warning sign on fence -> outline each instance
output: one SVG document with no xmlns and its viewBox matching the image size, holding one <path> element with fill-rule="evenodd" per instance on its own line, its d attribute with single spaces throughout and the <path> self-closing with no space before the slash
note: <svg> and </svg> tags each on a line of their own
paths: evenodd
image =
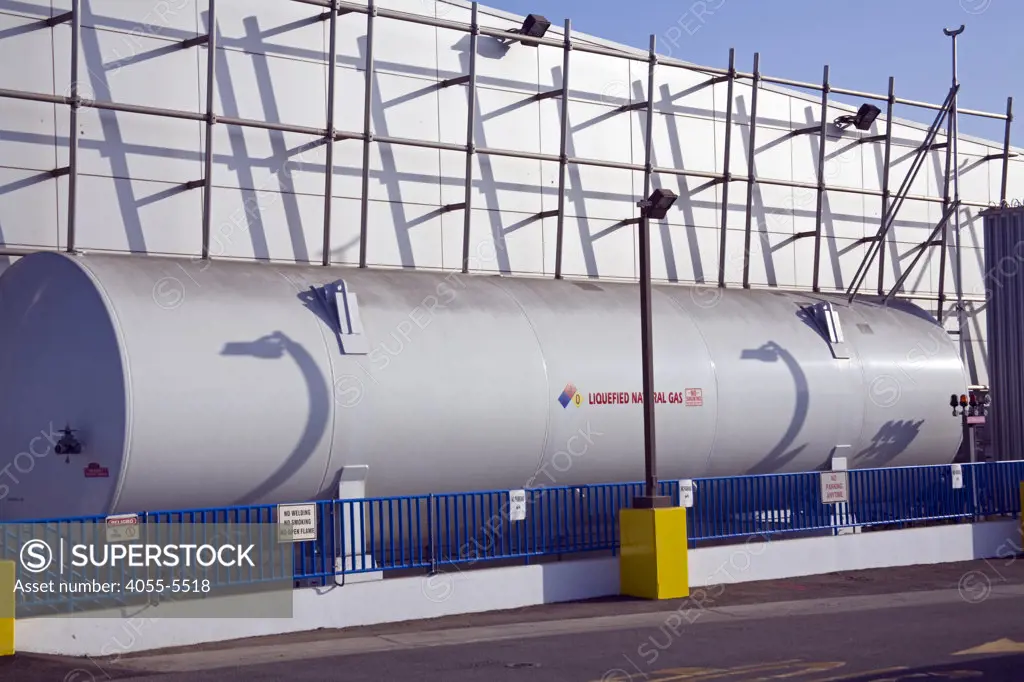
<svg viewBox="0 0 1024 682">
<path fill-rule="evenodd" d="M 278 527 L 279 543 L 308 541 L 317 539 L 317 525 L 316 504 L 280 504 L 278 508 Z"/>
<path fill-rule="evenodd" d="M 846 471 L 830 471 L 821 473 L 821 496 L 823 504 L 830 504 L 845 503 L 849 501 L 848 475 Z"/>
</svg>

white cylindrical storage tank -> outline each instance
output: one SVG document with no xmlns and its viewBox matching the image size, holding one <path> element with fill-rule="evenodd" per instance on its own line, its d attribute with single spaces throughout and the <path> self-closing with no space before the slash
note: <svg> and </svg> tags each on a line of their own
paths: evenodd
<svg viewBox="0 0 1024 682">
<path fill-rule="evenodd" d="M 641 480 L 644 474 L 638 290 L 637 285 L 231 262 L 201 262 L 134 256 L 72 256 L 48 253 L 23 257 L 0 277 L 0 433 L 10 464 L 0 480 L 0 515 L 7 520 L 165 509 L 295 501 L 335 495 L 343 467 L 368 466 L 367 494 L 375 496 Z M 927 313 L 908 303 L 855 302 L 809 294 L 672 286 L 656 286 L 653 301 L 659 475 L 665 478 L 815 470 L 844 455 L 851 468 L 952 462 L 960 443 L 960 422 L 949 414 L 948 396 L 964 392 L 967 382 L 955 344 Z M 66 424 L 76 431 L 83 453 L 57 456 L 50 444 Z M 832 330 L 821 305 L 832 301 Z"/>
</svg>

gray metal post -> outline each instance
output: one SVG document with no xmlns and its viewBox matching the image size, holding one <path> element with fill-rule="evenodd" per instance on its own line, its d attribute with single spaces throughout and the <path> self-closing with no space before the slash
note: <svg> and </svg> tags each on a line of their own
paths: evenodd
<svg viewBox="0 0 1024 682">
<path fill-rule="evenodd" d="M 1003 153 L 1003 160 L 1000 195 L 1000 205 L 1005 204 L 1007 197 L 1007 188 L 1010 151 L 1011 130 L 1013 115 L 1013 97 L 1008 97 L 1007 101 Z"/>
<path fill-rule="evenodd" d="M 571 20 L 566 19 L 564 25 L 564 46 L 562 78 L 560 144 L 557 221 L 555 256 L 555 279 L 562 279 L 562 263 L 564 232 L 566 177 L 568 161 L 567 150 L 569 131 L 569 106 L 570 100 L 569 79 L 570 57 L 572 48 L 571 35 Z"/>
<path fill-rule="evenodd" d="M 654 109 L 654 77 L 657 60 L 655 35 L 651 35 L 648 74 L 645 154 L 644 189 L 639 227 L 641 328 L 645 469 L 645 496 L 634 499 L 634 506 L 638 508 L 664 507 L 671 505 L 671 498 L 659 496 L 657 478 L 654 381 L 653 347 L 651 259 L 650 250 L 649 207 L 646 203 L 651 194 Z"/>
<path fill-rule="evenodd" d="M 204 184 L 202 226 L 201 256 L 204 261 L 210 258 L 210 251 L 212 212 L 212 202 L 214 143 L 214 128 L 216 121 L 214 102 L 216 90 L 215 77 L 216 53 L 217 45 L 216 0 L 208 0 L 207 72 L 204 165 Z"/>
<path fill-rule="evenodd" d="M 819 292 L 820 260 L 821 246 L 823 205 L 825 193 L 825 169 L 828 114 L 829 76 L 829 66 L 825 65 L 823 71 L 823 81 L 821 102 L 820 133 L 818 156 L 818 164 L 816 216 L 814 238 L 814 252 L 812 286 L 814 292 Z"/>
<path fill-rule="evenodd" d="M 960 355 L 966 362 L 967 344 L 966 334 L 967 330 L 966 309 L 963 296 L 962 260 L 963 252 L 960 200 L 959 159 L 958 95 L 954 95 L 951 113 L 953 135 L 951 141 L 953 148 L 953 195 L 956 208 L 953 217 L 953 228 L 955 237 L 956 275 L 957 318 Z M 953 42 L 953 85 L 958 86 L 957 48 L 955 36 Z"/>
<path fill-rule="evenodd" d="M 723 171 L 721 209 L 721 229 L 720 240 L 718 286 L 724 288 L 726 273 L 726 254 L 727 242 L 729 189 L 731 184 L 730 162 L 734 99 L 734 87 L 736 75 L 735 64 L 735 49 L 730 47 L 729 58 L 725 127 Z"/>
<path fill-rule="evenodd" d="M 337 62 L 337 20 L 338 10 L 335 0 L 330 0 L 331 5 L 329 22 L 330 40 L 329 39 L 327 106 L 326 128 L 325 181 L 324 220 L 322 254 L 322 265 L 326 267 L 331 264 L 331 253 L 334 164 L 336 78 Z"/>
<path fill-rule="evenodd" d="M 944 323 L 945 309 L 945 281 L 947 257 L 947 249 L 949 230 L 947 226 L 942 229 L 940 237 L 940 253 L 939 274 L 937 294 L 938 298 L 936 313 L 937 320 L 940 324 Z M 943 192 L 943 212 L 947 212 L 952 202 L 951 191 L 951 172 L 953 160 L 953 121 L 951 115 L 946 122 L 946 147 Z"/>
<path fill-rule="evenodd" d="M 79 79 L 80 75 L 79 56 L 81 41 L 81 0 L 71 0 L 71 27 L 72 33 L 70 78 L 71 78 L 69 123 L 70 127 L 69 142 L 68 205 L 66 248 L 68 253 L 74 253 L 76 240 L 77 196 L 79 134 L 78 111 L 81 105 L 79 93 Z"/>
<path fill-rule="evenodd" d="M 957 36 L 966 29 L 962 24 L 958 29 L 951 31 L 944 29 L 944 33 L 952 39 L 952 87 L 954 91 L 949 116 L 949 136 L 947 137 L 950 153 L 949 159 L 951 164 L 954 213 L 952 217 L 952 226 L 954 238 L 955 258 L 955 277 L 956 307 L 959 348 L 961 358 L 966 360 L 966 313 L 963 298 L 962 273 L 962 240 L 960 220 L 959 162 L 958 147 L 958 93 L 959 89 L 957 55 Z M 940 285 L 939 296 L 939 307 L 944 304 L 944 292 Z M 946 254 L 945 239 L 948 229 L 943 229 L 943 258 Z M 944 263 L 939 273 L 941 283 L 945 273 Z M 943 322 L 940 314 L 939 321 Z"/>
<path fill-rule="evenodd" d="M 362 186 L 361 203 L 360 248 L 359 267 L 363 268 L 367 266 L 368 217 L 369 205 L 368 199 L 370 154 L 373 139 L 372 130 L 372 106 L 374 79 L 374 55 L 373 48 L 374 26 L 377 9 L 375 5 L 375 0 L 368 0 L 365 66 L 365 88 L 364 113 Z"/>
<path fill-rule="evenodd" d="M 465 174 L 464 223 L 463 229 L 462 272 L 467 274 L 469 270 L 469 261 L 472 215 L 473 164 L 475 151 L 475 125 L 478 37 L 479 39 L 478 3 L 474 1 L 472 5 L 472 13 L 470 39 L 469 70 L 469 75 L 467 97 L 468 102 L 466 144 Z"/>
<path fill-rule="evenodd" d="M 893 112 L 895 100 L 894 77 L 890 77 L 888 95 L 884 155 L 882 185 L 882 196 L 881 225 L 885 225 L 888 215 L 891 192 L 889 186 L 890 176 L 893 120 Z M 883 296 L 884 290 L 885 262 L 885 245 L 881 244 L 879 250 L 878 294 Z"/>
<path fill-rule="evenodd" d="M 756 120 L 758 93 L 760 76 L 759 65 L 759 53 L 754 54 L 754 63 L 749 130 L 748 169 L 748 179 L 745 225 L 743 262 L 743 288 L 750 288 L 749 280 L 750 250 L 752 230 L 753 195 L 756 182 L 755 167 L 756 137 Z"/>
</svg>

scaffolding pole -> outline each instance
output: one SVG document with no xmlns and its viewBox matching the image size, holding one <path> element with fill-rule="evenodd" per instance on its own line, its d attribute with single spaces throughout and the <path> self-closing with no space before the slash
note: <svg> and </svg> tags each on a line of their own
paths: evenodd
<svg viewBox="0 0 1024 682">
<path fill-rule="evenodd" d="M 814 241 L 814 253 L 812 291 L 820 292 L 819 279 L 824 197 L 825 197 L 825 171 L 828 116 L 829 72 L 829 66 L 825 65 L 823 71 L 823 84 L 822 88 L 818 158 L 818 170 Z"/>
<path fill-rule="evenodd" d="M 889 81 L 889 94 L 887 102 L 886 128 L 883 159 L 882 195 L 881 212 L 881 226 L 885 225 L 888 217 L 891 195 L 889 184 L 890 180 L 893 121 L 893 112 L 895 101 L 895 92 L 894 77 L 890 76 Z M 885 242 L 881 241 L 878 252 L 879 256 L 878 285 L 877 291 L 878 295 L 883 295 L 884 291 L 885 265 Z"/>
<path fill-rule="evenodd" d="M 747 192 L 745 219 L 743 264 L 742 285 L 744 289 L 750 288 L 749 277 L 751 240 L 752 232 L 753 195 L 756 183 L 755 163 L 756 145 L 756 124 L 759 83 L 760 78 L 759 69 L 759 53 L 755 53 L 752 84 L 751 107 L 749 115 L 749 134 Z"/>
<path fill-rule="evenodd" d="M 721 216 L 721 228 L 719 252 L 718 287 L 725 287 L 726 273 L 726 256 L 728 225 L 729 197 L 729 190 L 732 179 L 730 168 L 732 129 L 734 102 L 734 86 L 736 78 L 735 61 L 735 49 L 731 48 L 729 52 L 729 65 L 727 79 L 727 95 L 725 129 L 723 171 L 721 179 L 722 183 Z"/>
<path fill-rule="evenodd" d="M 1008 180 L 1009 160 L 1011 155 L 1010 152 L 1011 128 L 1013 119 L 1013 98 L 1008 96 L 1005 118 L 1005 124 L 1004 141 L 1002 163 L 1002 170 L 1000 196 L 1000 206 L 1005 205 L 1007 200 Z"/>
<path fill-rule="evenodd" d="M 78 115 L 81 102 L 79 93 L 81 34 L 81 0 L 71 0 L 71 29 L 72 33 L 70 79 L 71 77 L 69 122 L 68 191 L 66 249 L 68 253 L 75 253 L 76 237 L 78 168 L 79 134 Z"/>
<path fill-rule="evenodd" d="M 336 74 L 337 66 L 337 19 L 338 11 L 332 0 L 329 15 L 329 30 L 330 31 L 328 61 L 327 112 L 326 118 L 325 185 L 323 239 L 322 250 L 322 265 L 326 267 L 331 264 L 332 219 L 334 166 L 335 125 Z"/>
<path fill-rule="evenodd" d="M 369 187 L 371 147 L 374 139 L 372 132 L 372 108 L 374 81 L 374 31 L 375 17 L 379 14 L 374 0 L 368 0 L 367 11 L 366 36 L 364 111 L 362 183 L 361 204 L 359 268 L 367 268 L 367 251 L 369 212 Z M 339 3 L 340 6 L 347 3 Z"/>
<path fill-rule="evenodd" d="M 464 205 L 463 203 L 464 216 L 462 254 L 462 273 L 468 273 L 471 235 L 472 209 L 473 167 L 475 148 L 475 138 L 477 67 L 478 40 L 479 36 L 478 13 L 478 3 L 474 1 L 472 5 L 472 27 L 470 35 L 469 66 L 467 101 L 468 101 L 465 164 Z"/>
<path fill-rule="evenodd" d="M 217 41 L 216 0 L 208 0 L 208 31 L 206 42 L 208 48 L 206 70 L 207 74 L 206 93 L 205 135 L 203 193 L 202 231 L 201 242 L 201 258 L 207 261 L 210 257 L 212 212 L 213 164 L 214 156 L 214 127 L 216 123 L 215 107 L 216 84 L 215 73 Z"/>
<path fill-rule="evenodd" d="M 567 18 L 564 23 L 563 42 L 563 57 L 561 101 L 559 169 L 557 211 L 555 266 L 554 278 L 562 279 L 566 182 L 568 159 L 568 142 L 570 123 L 569 115 L 570 93 L 569 87 L 570 57 L 573 46 L 571 38 L 571 21 Z"/>
</svg>

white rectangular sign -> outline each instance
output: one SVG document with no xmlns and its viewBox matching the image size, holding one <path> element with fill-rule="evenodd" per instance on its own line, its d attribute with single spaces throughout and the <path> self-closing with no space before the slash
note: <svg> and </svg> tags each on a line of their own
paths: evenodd
<svg viewBox="0 0 1024 682">
<path fill-rule="evenodd" d="M 317 539 L 317 513 L 316 504 L 279 504 L 277 518 L 278 525 L 278 540 L 283 543 L 308 541 Z"/>
<path fill-rule="evenodd" d="M 130 542 L 138 539 L 140 534 L 140 522 L 138 514 L 125 514 L 106 517 L 105 522 L 106 539 L 108 543 Z"/>
<path fill-rule="evenodd" d="M 526 494 L 525 490 L 513 490 L 509 492 L 509 517 L 511 521 L 523 521 L 526 517 Z"/>
<path fill-rule="evenodd" d="M 951 464 L 952 480 L 952 489 L 963 489 L 963 477 L 962 466 L 959 464 Z"/>
<path fill-rule="evenodd" d="M 823 504 L 832 504 L 849 502 L 848 476 L 846 471 L 829 471 L 821 473 L 821 496 Z"/>
<path fill-rule="evenodd" d="M 679 480 L 679 494 L 680 506 L 687 508 L 693 507 L 694 499 L 694 485 L 692 480 Z"/>
</svg>

